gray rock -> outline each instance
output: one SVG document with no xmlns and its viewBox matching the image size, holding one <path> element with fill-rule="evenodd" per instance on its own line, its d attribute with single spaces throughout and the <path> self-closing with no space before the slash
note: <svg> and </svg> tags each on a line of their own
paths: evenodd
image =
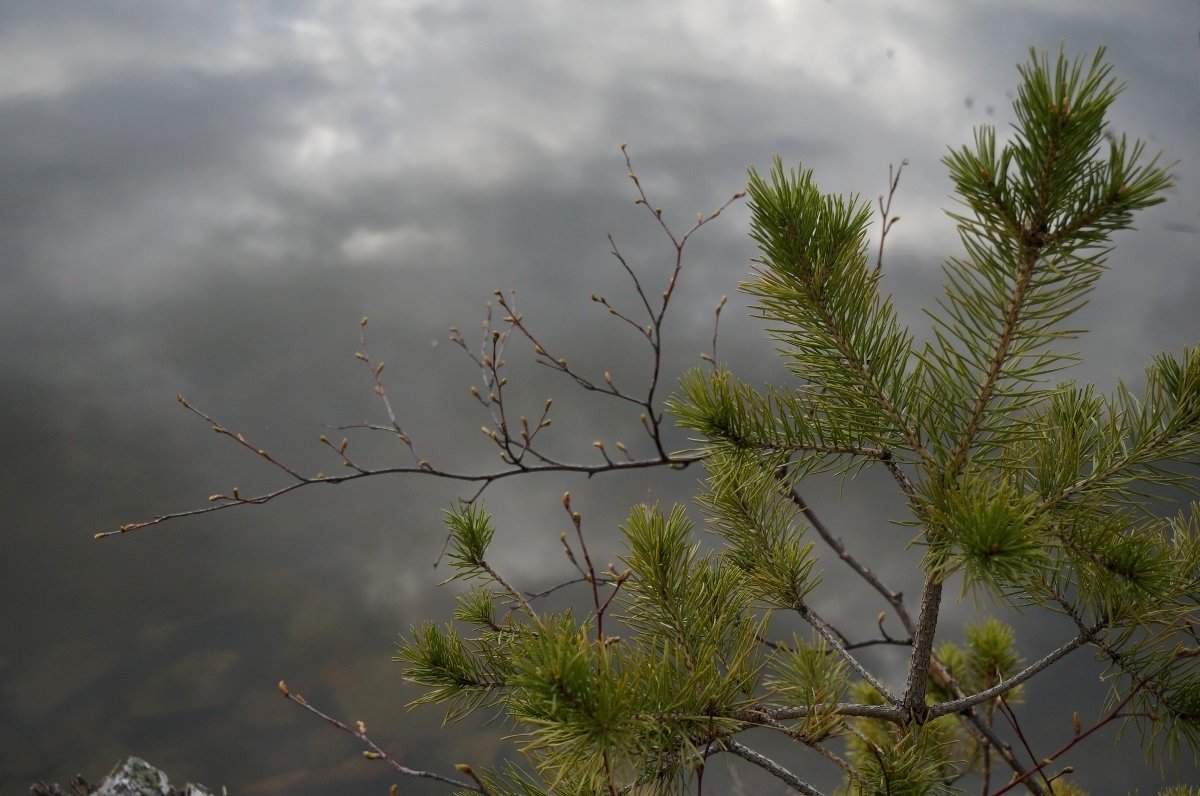
<svg viewBox="0 0 1200 796">
<path fill-rule="evenodd" d="M 66 790 L 58 785 L 35 784 L 29 792 L 34 796 L 73 796 L 77 794 L 91 796 L 214 796 L 206 787 L 188 783 L 181 787 L 173 786 L 164 772 L 139 758 L 131 756 L 121 763 L 93 790 L 81 777 L 74 777 Z"/>
</svg>

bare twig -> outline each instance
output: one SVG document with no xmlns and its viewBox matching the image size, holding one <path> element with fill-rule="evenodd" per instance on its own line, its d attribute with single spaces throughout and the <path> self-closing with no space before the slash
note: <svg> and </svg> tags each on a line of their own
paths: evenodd
<svg viewBox="0 0 1200 796">
<path fill-rule="evenodd" d="M 829 624 L 825 621 L 812 609 L 802 605 L 798 608 L 800 614 L 831 646 L 844 660 L 886 700 L 894 706 L 902 705 L 902 700 L 894 694 L 855 658 L 846 649 L 841 640 L 835 636 Z"/>
<path fill-rule="evenodd" d="M 387 394 L 381 375 L 385 366 L 382 362 L 374 364 L 368 355 L 366 332 L 368 317 L 364 315 L 360 321 L 360 349 L 356 354 L 356 358 L 363 362 L 371 373 L 374 383 L 374 392 L 381 399 L 390 422 L 390 426 L 400 442 L 406 446 L 415 459 L 419 460 L 410 437 L 402 428 L 398 421 Z"/>
<path fill-rule="evenodd" d="M 821 792 L 816 789 L 779 764 L 762 754 L 734 740 L 725 741 L 725 749 L 730 752 L 758 766 L 782 781 L 795 790 L 806 796 L 822 796 Z"/>
<path fill-rule="evenodd" d="M 1098 623 L 1081 631 L 1073 638 L 1023 670 L 993 687 L 961 699 L 957 699 L 930 707 L 927 716 L 928 721 L 944 715 L 960 712 L 965 709 L 984 703 L 1001 696 L 1048 667 L 1069 653 L 1089 642 L 1106 627 L 1106 623 Z"/>
<path fill-rule="evenodd" d="M 714 311 L 714 317 L 713 332 L 711 344 L 711 354 L 701 354 L 701 359 L 710 363 L 715 371 L 717 368 L 717 348 L 720 318 L 722 311 L 726 305 L 727 301 L 727 296 L 723 294 Z"/>
<path fill-rule="evenodd" d="M 196 516 L 240 506 L 262 505 L 298 489 L 319 484 L 333 485 L 366 478 L 388 475 L 425 475 L 453 481 L 479 484 L 480 488 L 466 502 L 474 502 L 491 483 L 519 475 L 531 473 L 577 473 L 590 476 L 605 472 L 665 467 L 681 469 L 703 458 L 700 454 L 683 453 L 643 459 L 586 464 L 553 460 L 537 465 L 515 466 L 488 473 L 469 473 L 438 468 L 423 459 L 416 465 L 368 469 L 346 461 L 346 465 L 356 471 L 345 475 L 328 475 L 321 473 L 306 477 L 269 456 L 262 457 L 297 479 L 291 484 L 250 497 L 241 496 L 235 487 L 229 495 L 218 494 L 210 497 L 210 505 L 192 509 L 158 515 L 148 520 L 124 524 L 115 530 L 98 532 L 93 537 L 99 539 L 131 532 L 180 518 Z M 257 452 L 246 440 L 222 427 L 207 415 L 194 408 L 180 396 L 181 404 L 210 423 L 220 433 Z"/>
<path fill-rule="evenodd" d="M 837 555 L 845 563 L 886 600 L 896 613 L 906 631 L 911 635 L 915 632 L 915 625 L 904 604 L 903 595 L 889 588 L 870 568 L 863 564 L 849 552 L 842 540 L 833 534 L 793 486 L 789 491 L 789 497 L 802 513 L 811 526 Z"/>
<path fill-rule="evenodd" d="M 368 736 L 365 724 L 361 721 L 353 728 L 313 706 L 300 694 L 292 693 L 285 682 L 281 680 L 278 685 L 278 691 L 283 697 L 296 704 L 335 727 L 353 736 L 368 748 L 362 753 L 365 758 L 373 760 L 382 760 L 398 772 L 406 776 L 433 780 L 487 796 L 490 792 L 479 779 L 474 776 L 468 766 L 459 766 L 459 770 L 472 777 L 476 785 L 433 772 L 409 768 L 403 765 L 389 755 Z"/>
<path fill-rule="evenodd" d="M 875 273 L 879 274 L 882 270 L 885 241 L 893 225 L 900 220 L 899 216 L 891 216 L 892 203 L 897 190 L 902 170 L 908 163 L 908 159 L 903 159 L 899 167 L 889 166 L 889 186 L 886 198 L 882 195 L 878 198 L 881 220 L 881 230 L 879 248 Z"/>
</svg>

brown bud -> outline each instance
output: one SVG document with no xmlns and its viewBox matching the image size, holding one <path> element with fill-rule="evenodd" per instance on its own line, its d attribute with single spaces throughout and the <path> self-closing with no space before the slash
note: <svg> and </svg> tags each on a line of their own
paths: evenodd
<svg viewBox="0 0 1200 796">
<path fill-rule="evenodd" d="M 569 511 L 570 509 L 570 491 L 564 491 L 562 498 L 562 503 L 565 509 Z"/>
<path fill-rule="evenodd" d="M 289 696 L 290 692 L 286 683 L 284 680 L 279 680 L 277 687 L 280 694 L 285 697 Z"/>
</svg>

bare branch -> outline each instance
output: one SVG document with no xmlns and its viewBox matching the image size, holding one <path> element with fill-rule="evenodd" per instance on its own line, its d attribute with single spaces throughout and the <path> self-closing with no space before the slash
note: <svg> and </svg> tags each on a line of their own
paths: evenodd
<svg viewBox="0 0 1200 796">
<path fill-rule="evenodd" d="M 468 771 L 464 772 L 473 778 L 476 785 L 433 772 L 409 768 L 403 765 L 389 755 L 368 736 L 365 723 L 357 722 L 357 728 L 353 728 L 313 706 L 300 694 L 292 693 L 285 682 L 281 680 L 278 685 L 278 691 L 284 698 L 301 707 L 335 727 L 353 736 L 368 748 L 362 753 L 365 758 L 373 760 L 382 760 L 398 772 L 406 776 L 433 780 L 487 796 L 490 792 L 483 784 Z"/>
<path fill-rule="evenodd" d="M 756 751 L 734 740 L 725 741 L 725 749 L 734 754 L 758 766 L 782 781 L 795 790 L 806 796 L 824 796 L 819 791 L 776 762 Z"/>
<path fill-rule="evenodd" d="M 964 698 L 942 703 L 929 708 L 926 720 L 931 720 L 947 714 L 960 712 L 975 705 L 981 704 L 1001 696 L 1048 667 L 1071 652 L 1089 642 L 1106 627 L 1106 623 L 1098 623 L 1078 633 L 1073 638 L 1025 669 L 993 687 Z"/>
</svg>

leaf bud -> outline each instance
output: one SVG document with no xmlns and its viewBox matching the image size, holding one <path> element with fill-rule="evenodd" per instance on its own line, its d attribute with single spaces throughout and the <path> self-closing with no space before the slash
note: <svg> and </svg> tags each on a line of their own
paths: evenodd
<svg viewBox="0 0 1200 796">
<path fill-rule="evenodd" d="M 362 754 L 364 758 L 370 760 L 374 760 L 381 759 L 382 755 L 377 752 L 369 750 L 363 750 Z"/>
<path fill-rule="evenodd" d="M 562 503 L 565 510 L 570 510 L 570 491 L 564 491 L 562 498 Z"/>
<path fill-rule="evenodd" d="M 281 679 L 278 683 L 277 687 L 280 694 L 285 697 L 289 696 L 290 693 L 287 685 L 285 681 Z"/>
<path fill-rule="evenodd" d="M 360 321 L 360 327 L 367 325 L 368 321 L 368 316 L 363 315 Z"/>
</svg>

